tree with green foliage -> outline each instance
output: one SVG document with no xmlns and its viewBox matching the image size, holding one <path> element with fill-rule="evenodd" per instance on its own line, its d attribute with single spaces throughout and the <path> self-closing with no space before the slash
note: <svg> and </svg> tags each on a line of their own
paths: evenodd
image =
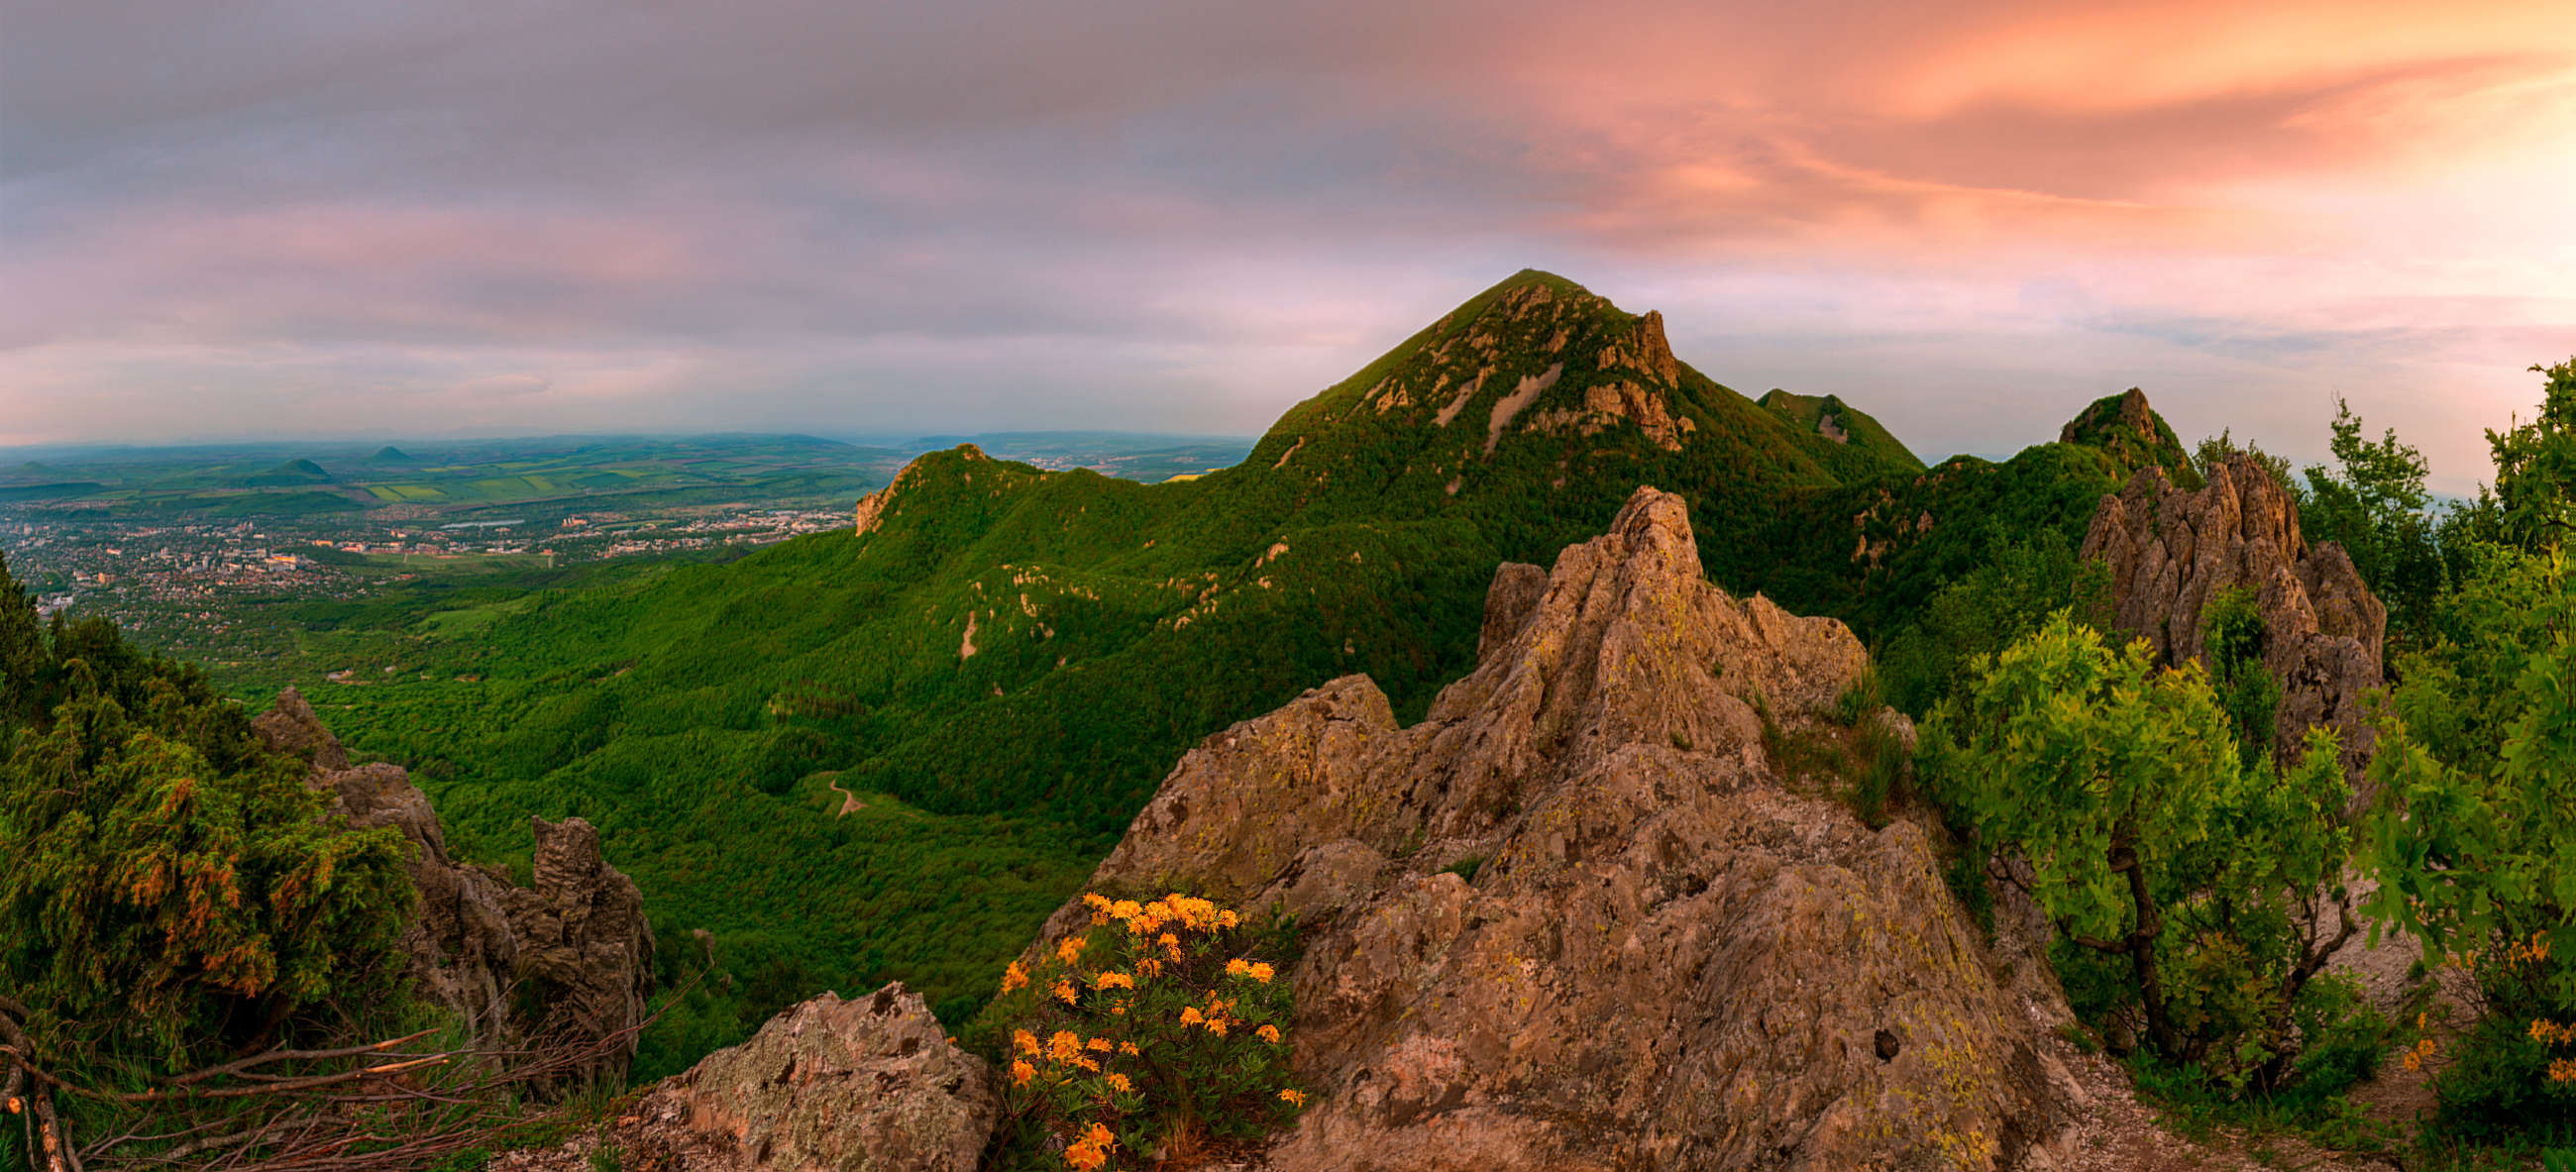
<svg viewBox="0 0 2576 1172">
<path fill-rule="evenodd" d="M 2497 472 L 2494 495 L 2502 539 L 2532 549 L 2559 544 L 2576 525 L 2576 357 L 2564 363 L 2529 368 L 2545 377 L 2544 396 L 2537 418 L 2528 423 L 2518 423 L 2504 432 L 2486 430 Z"/>
<path fill-rule="evenodd" d="M 2392 635 L 2404 644 L 2424 636 L 2446 576 L 2425 481 L 2428 465 L 2418 450 L 2402 442 L 2391 428 L 2376 442 L 2362 438 L 2362 421 L 2339 396 L 2330 445 L 2337 467 L 2308 466 L 2299 507 L 2304 533 L 2313 542 L 2337 542 L 2351 558 L 2358 573 L 2389 608 Z"/>
<path fill-rule="evenodd" d="M 1940 587 L 1925 605 L 1899 624 L 1878 650 L 1877 661 L 1890 703 L 1907 712 L 1925 713 L 1971 678 L 1969 669 L 1979 656 L 1992 656 L 2045 623 L 2051 614 L 2068 609 L 2083 616 L 2102 612 L 2109 580 L 2104 564 L 2080 560 L 2075 542 L 2063 530 L 2043 529 L 2027 536 L 2015 536 L 1990 522 L 1981 539 L 1983 553 L 1972 567 Z"/>
<path fill-rule="evenodd" d="M 2434 606 L 2427 643 L 2405 657 L 2377 723 L 2379 747 L 2369 772 L 2382 808 L 2363 858 L 2380 885 L 2368 908 L 2378 925 L 2414 935 L 2431 958 L 2466 967 L 2475 978 L 2483 1011 L 2436 1082 L 2446 1128 L 2470 1134 L 2576 1123 L 2576 571 L 2565 548 L 2576 501 L 2576 361 L 2533 369 L 2546 379 L 2539 417 L 2487 435 L 2498 471 L 2496 487 L 2446 521 L 2441 537 L 2454 586 Z"/>
<path fill-rule="evenodd" d="M 2060 931 L 2062 964 L 2109 963 L 2125 970 L 2124 995 L 2134 1001 L 2156 1056 L 2173 1065 L 2193 1064 L 2230 1088 L 2274 1087 L 2291 1077 L 2300 1042 L 2294 1016 L 2326 957 L 2355 930 L 2335 890 L 2350 843 L 2339 816 L 2344 791 L 2330 734 L 2312 733 L 2302 760 L 2285 774 L 2240 752 L 2229 717 L 2198 661 L 2163 670 L 2143 641 L 2115 648 L 2063 611 L 1998 655 L 1975 662 L 1971 684 L 1937 709 L 1925 724 L 1924 775 L 1980 848 L 2020 861 L 1999 876 L 2024 889 Z"/>
<path fill-rule="evenodd" d="M 196 1063 L 262 1050 L 401 1004 L 399 939 L 414 900 L 401 837 L 392 830 L 351 831 L 330 816 L 327 796 L 304 785 L 304 763 L 265 752 L 242 715 L 195 669 L 138 653 L 104 620 L 83 620 L 9 652 L 21 662 L 7 679 L 9 710 L 0 714 L 0 985 L 0 1076 L 15 1090 L 33 1081 L 29 1143 L 62 1142 L 50 1088 L 70 1071 L 109 1083 L 172 1074 Z M 31 603 L 15 588 L 0 590 L 0 636 L 34 629 Z"/>
<path fill-rule="evenodd" d="M 2443 641 L 2411 659 L 2378 722 L 2379 748 L 2369 774 L 2386 807 L 2364 856 L 2380 886 L 2368 909 L 2379 922 L 2416 936 L 2430 957 L 2451 958 L 2473 971 L 2495 1028 L 2472 1032 L 2475 1066 L 2454 1061 L 2441 1088 L 2447 1113 L 2462 1127 L 2509 1123 L 2542 1108 L 2576 1121 L 2576 1032 L 2560 1037 L 2558 1026 L 2576 1027 L 2576 571 L 2562 547 L 2538 553 L 2488 544 L 2473 555 L 2470 575 L 2442 609 Z"/>
</svg>

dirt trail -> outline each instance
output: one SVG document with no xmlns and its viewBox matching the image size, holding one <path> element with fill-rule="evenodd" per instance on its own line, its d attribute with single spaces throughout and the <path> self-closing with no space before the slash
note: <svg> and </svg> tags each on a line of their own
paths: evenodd
<svg viewBox="0 0 2576 1172">
<path fill-rule="evenodd" d="M 844 800 L 835 817 L 844 816 L 864 808 L 864 803 L 852 793 L 844 788 L 835 779 L 827 782 L 828 787 L 833 791 L 842 795 Z"/>
</svg>

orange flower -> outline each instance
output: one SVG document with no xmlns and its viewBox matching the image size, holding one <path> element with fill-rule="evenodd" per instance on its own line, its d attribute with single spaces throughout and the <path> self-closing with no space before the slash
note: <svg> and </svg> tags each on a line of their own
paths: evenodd
<svg viewBox="0 0 2576 1172">
<path fill-rule="evenodd" d="M 1035 1055 L 1040 1052 L 1040 1048 L 1033 1034 L 1025 1029 L 1014 1030 L 1013 1039 L 1013 1047 L 1016 1052 Z"/>
<path fill-rule="evenodd" d="M 1307 1096 L 1303 1093 L 1292 1088 L 1280 1090 L 1278 1097 L 1281 1101 L 1289 1103 L 1293 1106 L 1302 1107 L 1306 1101 Z"/>
<path fill-rule="evenodd" d="M 1085 1048 L 1092 1051 L 1101 1052 L 1107 1052 L 1113 1050 L 1113 1044 L 1110 1039 L 1095 1037 L 1085 1043 Z"/>
<path fill-rule="evenodd" d="M 1134 985 L 1133 977 L 1123 972 L 1104 971 L 1094 975 L 1093 982 L 1094 986 L 1102 989 L 1121 988 L 1133 989 Z"/>
<path fill-rule="evenodd" d="M 1192 1006 L 1183 1008 L 1179 1017 L 1180 1023 L 1184 1025 L 1194 1025 L 1202 1023 L 1205 1019 L 1197 1007 Z"/>
<path fill-rule="evenodd" d="M 1228 976 L 1247 977 L 1251 974 L 1251 967 L 1249 963 L 1240 957 L 1228 960 L 1224 970 Z"/>
<path fill-rule="evenodd" d="M 1080 1056 L 1082 1041 L 1079 1036 L 1070 1031 L 1058 1031 L 1050 1037 L 1048 1053 L 1051 1060 L 1060 1063 L 1067 1063 Z"/>
<path fill-rule="evenodd" d="M 1210 1017 L 1206 1023 L 1207 1027 L 1212 1034 L 1222 1037 L 1226 1035 L 1229 1027 L 1229 1019 L 1221 1017 Z"/>
<path fill-rule="evenodd" d="M 1087 1132 L 1065 1148 L 1064 1157 L 1069 1166 L 1079 1172 L 1093 1172 L 1106 1164 L 1108 1150 L 1117 1146 L 1115 1138 L 1101 1125 L 1095 1122 Z"/>
<path fill-rule="evenodd" d="M 1087 937 L 1068 937 L 1059 944 L 1056 954 L 1063 963 L 1070 965 L 1077 963 L 1082 952 L 1087 943 Z"/>
<path fill-rule="evenodd" d="M 1107 1075 L 1106 1081 L 1117 1092 L 1123 1094 L 1134 1094 L 1134 1088 L 1130 1079 L 1123 1073 L 1113 1072 Z"/>
<path fill-rule="evenodd" d="M 1262 962 L 1256 962 L 1249 966 L 1249 975 L 1258 982 L 1265 984 L 1270 983 L 1276 972 L 1270 964 Z"/>
<path fill-rule="evenodd" d="M 1079 996 L 1078 989 L 1069 981 L 1060 979 L 1053 989 L 1053 995 L 1069 1005 L 1077 1003 Z"/>
<path fill-rule="evenodd" d="M 1142 1052 L 1133 1042 L 1120 1042 L 1119 1051 L 1124 1054 L 1132 1056 L 1139 1056 Z"/>
<path fill-rule="evenodd" d="M 1227 930 L 1231 930 L 1237 927 L 1240 921 L 1236 913 L 1231 910 L 1220 911 L 1217 920 L 1219 927 Z"/>
<path fill-rule="evenodd" d="M 1256 1035 L 1264 1041 L 1275 1044 L 1281 1041 L 1281 1035 L 1275 1025 L 1265 1024 L 1256 1029 Z"/>
<path fill-rule="evenodd" d="M 1000 990 L 1002 994 L 1007 994 L 1028 983 L 1028 976 L 1017 962 L 1012 962 L 1007 967 L 1003 977 Z"/>
<path fill-rule="evenodd" d="M 1024 1086 L 1034 1077 L 1035 1071 L 1034 1067 L 1025 1060 L 1014 1059 L 1011 1068 L 1012 1082 L 1015 1087 Z"/>
</svg>

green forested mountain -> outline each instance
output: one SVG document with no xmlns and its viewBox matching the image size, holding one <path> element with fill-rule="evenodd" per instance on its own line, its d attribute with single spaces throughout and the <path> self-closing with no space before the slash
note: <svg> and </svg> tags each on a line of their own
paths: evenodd
<svg viewBox="0 0 2576 1172">
<path fill-rule="evenodd" d="M 946 1016 L 969 1009 L 1035 925 L 1071 891 L 1189 744 L 1339 674 L 1370 673 L 1411 720 L 1472 660 L 1485 588 L 1499 561 L 1540 561 L 1601 531 L 1638 483 L 1685 494 L 1714 577 L 1734 589 L 1768 588 L 1795 606 L 1869 620 L 1977 554 L 1985 526 L 2075 527 L 2128 470 L 2122 456 L 2078 438 L 1997 465 L 1961 457 L 1929 471 L 1871 419 L 1834 398 L 1749 400 L 1674 359 L 1657 314 L 1631 315 L 1560 277 L 1526 271 L 1480 294 L 1355 374 L 1287 412 L 1240 465 L 1190 481 L 1151 485 L 994 460 L 969 445 L 924 456 L 859 505 L 856 530 L 800 539 L 725 566 L 699 566 L 598 589 L 543 595 L 470 637 L 435 644 L 434 681 L 307 688 L 353 749 L 412 765 L 462 844 L 496 858 L 526 851 L 529 814 L 587 816 L 646 892 L 668 940 L 707 927 L 740 981 L 675 1020 L 665 1059 L 723 1040 L 784 999 L 899 976 L 928 991 Z"/>
</svg>

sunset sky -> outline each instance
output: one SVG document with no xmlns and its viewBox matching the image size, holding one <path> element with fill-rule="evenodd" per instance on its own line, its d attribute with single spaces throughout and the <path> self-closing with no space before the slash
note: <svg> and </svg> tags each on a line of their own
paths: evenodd
<svg viewBox="0 0 2576 1172">
<path fill-rule="evenodd" d="M 853 433 L 1074 427 L 1249 434 L 1484 286 L 1528 265 L 1565 274 L 1633 310 L 1663 309 L 1679 356 L 1735 389 L 1834 392 L 1876 415 L 1923 456 L 2006 453 L 2047 438 L 2085 401 L 2138 384 L 2187 440 L 2225 428 L 2302 460 L 2321 457 L 2335 393 L 2426 451 L 2438 490 L 2464 491 L 2490 474 L 2481 431 L 2538 402 L 2534 364 L 2576 355 L 2576 23 L 2565 0 L 2525 4 L 1212 3 L 1208 0 L 910 4 L 581 0 L 0 3 L 0 442 L 727 429 Z"/>
</svg>

